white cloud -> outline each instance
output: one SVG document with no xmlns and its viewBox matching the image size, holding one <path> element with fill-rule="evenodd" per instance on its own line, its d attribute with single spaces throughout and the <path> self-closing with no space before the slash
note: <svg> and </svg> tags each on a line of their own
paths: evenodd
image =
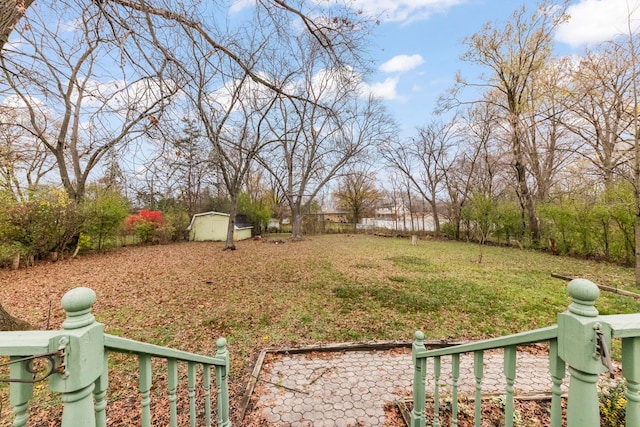
<svg viewBox="0 0 640 427">
<path fill-rule="evenodd" d="M 22 109 L 27 107 L 27 105 L 21 97 L 17 95 L 10 95 L 3 99 L 0 105 L 11 108 L 18 109 Z M 37 98 L 32 97 L 28 97 L 28 101 L 29 105 L 32 105 L 38 107 L 44 106 L 41 100 Z"/>
<path fill-rule="evenodd" d="M 399 81 L 399 77 L 394 77 L 385 79 L 384 82 L 374 83 L 370 85 L 366 83 L 361 83 L 361 97 L 368 97 L 368 95 L 372 95 L 376 98 L 386 100 L 395 100 L 399 98 L 397 92 L 397 86 Z"/>
<path fill-rule="evenodd" d="M 235 112 L 240 110 L 244 101 L 258 105 L 270 103 L 273 95 L 271 90 L 262 84 L 251 79 L 246 80 L 236 79 L 232 79 L 211 92 L 206 97 L 206 101 L 209 107 L 222 111 L 226 111 L 230 109 Z M 257 73 L 258 77 L 266 81 L 271 81 L 270 77 L 264 73 Z M 295 84 L 290 84 L 283 90 L 293 93 L 295 88 Z M 239 90 L 241 94 L 236 100 L 235 92 Z M 259 111 L 260 107 L 253 106 Z"/>
<path fill-rule="evenodd" d="M 630 21 L 633 30 L 637 30 L 640 22 L 640 2 L 636 0 L 582 0 L 567 9 L 571 19 L 566 23 L 561 25 L 556 34 L 556 39 L 573 47 L 585 44 L 597 43 L 612 39 L 616 36 L 628 32 L 628 25 Z M 629 22 L 629 15 L 632 16 Z"/>
<path fill-rule="evenodd" d="M 360 11 L 383 21 L 396 22 L 408 22 L 428 19 L 432 14 L 443 12 L 452 7 L 466 2 L 468 0 L 354 0 L 348 3 L 352 9 Z M 318 3 L 326 2 L 328 4 L 328 0 L 323 0 Z"/>
<path fill-rule="evenodd" d="M 424 60 L 422 56 L 418 54 L 412 55 L 399 55 L 394 57 L 380 66 L 379 70 L 386 73 L 403 72 L 408 71 L 424 63 Z"/>
<path fill-rule="evenodd" d="M 247 8 L 254 6 L 256 2 L 255 0 L 233 0 L 229 9 L 229 12 L 233 14 L 234 13 L 238 13 Z"/>
</svg>

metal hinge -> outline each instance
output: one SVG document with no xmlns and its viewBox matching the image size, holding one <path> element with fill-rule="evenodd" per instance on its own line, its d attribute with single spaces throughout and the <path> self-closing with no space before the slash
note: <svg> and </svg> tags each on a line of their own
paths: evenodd
<svg viewBox="0 0 640 427">
<path fill-rule="evenodd" d="M 26 362 L 25 368 L 28 373 L 31 374 L 31 378 L 0 378 L 0 382 L 19 383 L 36 383 L 44 380 L 56 373 L 67 377 L 66 364 L 66 347 L 69 341 L 68 337 L 64 336 L 60 338 L 58 349 L 56 351 L 39 355 L 34 355 L 11 360 L 0 364 L 0 367 L 10 366 L 14 364 Z M 40 360 L 46 361 L 46 367 L 42 366 L 36 366 L 35 362 Z"/>
<path fill-rule="evenodd" d="M 21 383 L 36 383 L 44 380 L 55 373 L 61 373 L 60 370 L 61 365 L 56 363 L 56 358 L 61 358 L 65 355 L 63 350 L 58 350 L 54 352 L 40 355 L 34 355 L 13 360 L 0 364 L 0 368 L 18 363 L 27 362 L 25 368 L 28 373 L 32 374 L 32 378 L 28 379 L 6 378 L 0 378 L 0 382 Z M 46 369 L 36 366 L 34 362 L 44 359 L 47 363 Z"/>
<path fill-rule="evenodd" d="M 596 335 L 596 352 L 600 357 L 601 363 L 607 368 L 609 372 L 610 378 L 614 379 L 615 370 L 611 359 L 610 352 L 605 340 L 603 332 L 601 328 L 600 324 L 595 324 L 594 328 Z"/>
</svg>

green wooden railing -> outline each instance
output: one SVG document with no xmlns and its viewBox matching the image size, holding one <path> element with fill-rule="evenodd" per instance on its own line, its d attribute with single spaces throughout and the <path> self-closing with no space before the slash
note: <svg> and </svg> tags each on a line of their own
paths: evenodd
<svg viewBox="0 0 640 427">
<path fill-rule="evenodd" d="M 186 364 L 190 425 L 212 425 L 211 392 L 212 369 L 215 373 L 215 384 L 217 391 L 217 426 L 230 427 L 228 385 L 229 360 L 225 338 L 220 338 L 216 343 L 217 351 L 214 357 L 203 356 L 105 334 L 103 325 L 97 322 L 90 311 L 97 297 L 93 290 L 81 287 L 69 291 L 62 299 L 62 305 L 67 315 L 60 331 L 0 332 L 0 356 L 9 356 L 9 399 L 15 415 L 13 427 L 27 426 L 29 403 L 33 396 L 33 383 L 47 380 L 50 391 L 60 393 L 63 406 L 61 427 L 97 427 L 106 426 L 107 413 L 108 361 L 110 353 L 126 353 L 137 356 L 139 371 L 139 389 L 141 405 L 141 426 L 146 427 L 151 425 L 152 417 L 151 410 L 152 358 L 166 359 L 170 426 L 177 426 L 178 364 Z M 204 420 L 197 421 L 196 389 L 198 366 L 202 366 L 201 370 L 204 393 Z M 46 361 L 46 369 L 34 369 L 35 360 Z"/>
<path fill-rule="evenodd" d="M 427 425 L 426 406 L 427 397 L 433 400 L 433 419 L 429 419 L 430 425 L 440 426 L 439 414 L 440 410 L 441 367 L 442 357 L 450 357 L 452 382 L 451 409 L 452 424 L 457 426 L 458 412 L 458 382 L 460 374 L 460 354 L 473 353 L 475 382 L 474 405 L 474 426 L 481 426 L 481 408 L 484 352 L 494 349 L 504 349 L 505 426 L 510 427 L 514 425 L 514 383 L 517 374 L 516 363 L 517 347 L 537 343 L 548 343 L 551 404 L 551 427 L 562 426 L 561 387 L 568 367 L 570 377 L 567 400 L 567 427 L 596 427 L 600 425 L 597 382 L 601 373 L 613 370 L 609 352 L 612 337 L 622 340 L 622 373 L 626 383 L 626 426 L 640 426 L 640 314 L 600 316 L 594 304 L 599 294 L 598 286 L 587 280 L 575 279 L 568 284 L 568 291 L 573 300 L 568 310 L 558 315 L 557 325 L 522 333 L 440 349 L 427 350 L 424 343 L 424 334 L 420 331 L 416 332 L 412 350 L 414 364 L 413 409 L 411 415 L 411 427 L 423 427 Z M 426 384 L 428 361 L 432 361 L 434 390 L 431 395 L 427 396 Z"/>
</svg>

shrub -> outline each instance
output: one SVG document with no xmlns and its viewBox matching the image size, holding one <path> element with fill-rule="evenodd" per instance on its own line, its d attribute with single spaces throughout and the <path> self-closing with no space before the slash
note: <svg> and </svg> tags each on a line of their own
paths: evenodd
<svg viewBox="0 0 640 427">
<path fill-rule="evenodd" d="M 27 200 L 22 202 L 9 199 L 2 199 L 0 222 L 0 243 L 13 248 L 16 244 L 20 249 L 22 254 L 37 257 L 44 257 L 50 252 L 63 252 L 79 233 L 82 226 L 83 218 L 77 204 L 61 189 L 46 187 L 32 192 Z"/>
<path fill-rule="evenodd" d="M 170 208 L 164 212 L 166 222 L 165 229 L 167 240 L 176 241 L 188 239 L 188 233 L 186 229 L 190 225 L 191 218 L 185 209 L 178 206 Z"/>
<path fill-rule="evenodd" d="M 129 215 L 125 220 L 125 230 L 129 233 L 135 235 L 140 242 L 147 243 L 157 240 L 159 241 L 164 233 L 163 229 L 166 222 L 161 211 L 151 211 L 142 209 L 138 214 Z"/>
<path fill-rule="evenodd" d="M 21 244 L 17 242 L 0 242 L 0 266 L 6 266 L 10 265 L 13 261 L 16 254 L 18 254 L 22 257 L 28 254 L 28 250 Z"/>
<path fill-rule="evenodd" d="M 115 239 L 123 225 L 123 221 L 127 217 L 128 211 L 128 201 L 116 191 L 98 188 L 96 187 L 89 190 L 87 196 L 82 204 L 83 215 L 85 219 L 83 227 L 83 234 L 79 243 L 81 247 L 94 248 L 100 251 L 109 246 L 115 245 Z"/>
<path fill-rule="evenodd" d="M 599 394 L 599 404 L 602 427 L 623 427 L 625 423 L 626 406 L 627 400 L 625 394 L 626 387 L 623 381 L 618 381 L 614 386 L 603 390 Z"/>
</svg>

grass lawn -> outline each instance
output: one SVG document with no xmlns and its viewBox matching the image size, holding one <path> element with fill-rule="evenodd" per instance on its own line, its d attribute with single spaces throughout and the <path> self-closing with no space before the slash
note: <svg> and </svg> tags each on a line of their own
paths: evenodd
<svg viewBox="0 0 640 427">
<path fill-rule="evenodd" d="M 267 240 L 238 242 L 238 251 L 222 251 L 223 243 L 184 243 L 172 245 L 124 248 L 104 255 L 92 255 L 17 271 L 0 271 L 0 300 L 11 313 L 41 327 L 58 328 L 64 317 L 60 305 L 61 296 L 72 287 L 88 286 L 99 295 L 93 311 L 108 333 L 185 350 L 213 354 L 217 337 L 224 336 L 228 339 L 232 363 L 231 382 L 241 382 L 243 388 L 256 352 L 263 347 L 330 342 L 399 339 L 409 340 L 419 328 L 431 339 L 487 338 L 551 325 L 569 303 L 564 281 L 550 277 L 552 273 L 587 278 L 596 282 L 633 290 L 633 269 L 602 263 L 557 257 L 532 251 L 495 247 L 484 248 L 482 265 L 477 263 L 479 251 L 477 245 L 456 242 L 424 241 L 413 247 L 408 240 L 356 235 L 312 236 L 304 241 L 275 244 Z M 640 312 L 640 302 L 630 298 L 602 292 L 597 304 L 601 314 Z"/>
</svg>

